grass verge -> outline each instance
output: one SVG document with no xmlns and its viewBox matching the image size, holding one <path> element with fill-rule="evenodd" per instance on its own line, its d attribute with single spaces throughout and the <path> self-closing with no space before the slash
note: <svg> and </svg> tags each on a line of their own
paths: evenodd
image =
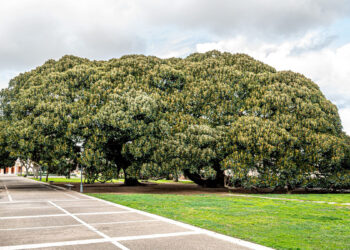
<svg viewBox="0 0 350 250">
<path fill-rule="evenodd" d="M 119 195 L 113 194 L 89 194 L 92 196 L 100 198 L 183 222 L 220 233 L 278 249 L 350 249 L 350 206 L 298 202 L 294 201 L 258 199 L 247 197 L 242 197 L 211 195 L 172 195 L 138 194 Z M 291 194 L 288 198 L 294 198 Z"/>
<path fill-rule="evenodd" d="M 176 182 L 172 180 L 169 180 L 162 179 L 158 180 L 148 180 L 148 182 L 155 183 L 171 183 L 175 184 L 177 183 L 186 184 L 194 184 L 194 182 L 190 180 L 180 180 L 177 182 Z"/>
<path fill-rule="evenodd" d="M 71 178 L 69 179 L 65 178 L 53 177 L 49 177 L 48 181 L 52 181 L 58 183 L 80 183 L 80 178 Z M 161 179 L 163 180 L 148 180 L 148 182 L 155 183 L 174 183 L 189 184 L 193 184 L 193 182 L 189 180 L 179 180 L 179 182 L 175 182 L 172 180 L 165 180 Z M 108 183 L 117 183 L 124 182 L 124 179 L 114 179 L 111 181 L 105 182 Z M 44 176 L 42 179 L 42 182 L 46 182 L 46 180 Z M 39 178 L 31 178 L 34 180 L 39 181 Z M 96 183 L 98 183 L 97 181 Z"/>
<path fill-rule="evenodd" d="M 295 199 L 307 201 L 322 201 L 329 202 L 346 203 L 350 203 L 350 194 L 294 194 L 290 195 L 286 194 L 271 194 L 257 195 L 253 194 L 253 196 L 260 196 L 276 198 L 280 198 Z"/>
<path fill-rule="evenodd" d="M 49 176 L 48 181 L 52 181 L 58 183 L 80 183 L 81 181 L 81 179 L 79 178 L 73 178 L 67 179 L 69 178 L 62 178 L 56 177 L 50 178 Z M 124 182 L 124 180 L 122 179 L 113 179 L 113 181 L 109 181 L 106 183 L 119 182 Z M 33 180 L 40 181 L 40 179 L 38 178 L 32 178 Z M 42 177 L 42 182 L 46 182 L 45 176 L 43 179 Z"/>
</svg>

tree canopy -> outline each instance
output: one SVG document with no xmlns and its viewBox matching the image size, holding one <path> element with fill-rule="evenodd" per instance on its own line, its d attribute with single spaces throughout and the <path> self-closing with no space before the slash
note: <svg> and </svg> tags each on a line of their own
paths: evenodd
<svg viewBox="0 0 350 250">
<path fill-rule="evenodd" d="M 47 167 L 50 172 L 68 173 L 78 164 L 84 166 L 90 183 L 98 179 L 105 181 L 118 175 L 122 169 L 127 184 L 135 184 L 140 176 L 162 176 L 167 173 L 177 176 L 180 172 L 201 185 L 212 186 L 223 185 L 225 179 L 229 178 L 233 186 L 286 187 L 332 185 L 343 181 L 350 168 L 350 139 L 343 131 L 337 107 L 325 98 L 316 84 L 303 75 L 289 71 L 277 71 L 273 68 L 244 54 L 234 54 L 211 51 L 206 53 L 195 53 L 183 59 L 177 58 L 161 59 L 152 56 L 130 55 L 107 61 L 93 61 L 73 56 L 64 56 L 59 61 L 51 60 L 31 71 L 18 75 L 9 82 L 9 87 L 1 91 L 0 154 L 12 159 L 18 157 L 31 160 Z"/>
</svg>

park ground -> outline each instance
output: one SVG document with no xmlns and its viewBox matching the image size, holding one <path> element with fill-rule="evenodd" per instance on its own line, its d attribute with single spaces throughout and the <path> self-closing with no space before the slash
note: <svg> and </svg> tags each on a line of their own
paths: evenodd
<svg viewBox="0 0 350 250">
<path fill-rule="evenodd" d="M 31 249 L 63 249 L 67 250 L 108 249 L 140 250 L 169 249 L 175 250 L 182 249 L 213 250 L 219 249 L 236 250 L 256 249 L 267 250 L 268 248 L 254 243 L 223 235 L 159 216 L 82 194 L 53 185 L 14 176 L 0 176 L 0 250 Z"/>
<path fill-rule="evenodd" d="M 224 189 L 205 189 L 193 184 L 179 184 L 169 182 L 165 183 L 155 183 L 139 187 L 127 187 L 120 184 L 98 184 L 87 186 L 85 191 L 95 197 L 183 222 L 206 229 L 278 249 L 350 249 L 350 194 L 243 194 L 231 193 Z"/>
<path fill-rule="evenodd" d="M 350 194 L 306 195 L 288 195 L 288 199 L 296 200 L 285 200 L 285 195 L 274 195 L 274 199 L 267 199 L 260 195 L 237 196 L 233 194 L 170 195 L 158 194 L 90 194 L 90 195 L 120 204 L 152 213 L 224 234 L 278 249 L 350 249 Z M 338 201 L 336 203 L 327 204 L 326 202 Z"/>
</svg>

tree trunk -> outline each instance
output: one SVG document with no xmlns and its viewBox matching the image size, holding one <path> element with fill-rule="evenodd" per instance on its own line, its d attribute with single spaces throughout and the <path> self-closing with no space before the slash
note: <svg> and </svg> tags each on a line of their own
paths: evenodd
<svg viewBox="0 0 350 250">
<path fill-rule="evenodd" d="M 195 173 L 189 173 L 191 172 L 187 169 L 184 170 L 184 175 L 194 182 L 195 183 L 201 186 L 204 186 L 205 182 L 199 174 Z"/>
<path fill-rule="evenodd" d="M 121 170 L 118 166 L 117 168 L 117 172 L 115 176 L 114 177 L 115 179 L 119 179 L 120 170 Z"/>
<path fill-rule="evenodd" d="M 216 170 L 216 177 L 215 179 L 218 187 L 224 187 L 225 185 L 225 176 L 226 178 L 224 171 L 219 168 L 220 169 Z"/>
<path fill-rule="evenodd" d="M 291 194 L 293 189 L 291 185 L 289 184 L 287 184 L 286 187 L 287 194 Z"/>
<path fill-rule="evenodd" d="M 127 177 L 129 178 L 125 178 L 124 184 L 128 186 L 137 186 L 142 185 L 138 180 L 137 178 L 131 177 Z"/>
<path fill-rule="evenodd" d="M 26 161 L 20 160 L 21 167 L 22 165 L 26 170 L 26 177 L 28 177 L 29 173 L 29 166 L 28 161 L 27 159 L 27 163 L 24 162 Z"/>
<path fill-rule="evenodd" d="M 191 172 L 187 169 L 184 170 L 184 175 L 194 182 L 195 183 L 201 186 L 206 187 L 214 188 L 217 187 L 224 187 L 225 182 L 225 178 L 224 171 L 220 170 L 222 169 L 216 170 L 216 173 L 217 171 L 215 179 L 203 179 L 199 174 L 195 173 L 189 173 Z"/>
<path fill-rule="evenodd" d="M 124 184 L 124 185 L 129 186 L 137 186 L 142 185 L 138 180 L 136 177 L 130 176 L 127 174 L 126 169 L 123 169 L 124 173 L 124 179 L 125 177 Z"/>
<path fill-rule="evenodd" d="M 48 182 L 48 180 L 49 172 L 47 168 L 46 178 L 46 182 Z"/>
<path fill-rule="evenodd" d="M 179 181 L 179 178 L 177 169 L 176 169 L 174 174 L 175 176 L 175 177 L 174 181 L 177 182 Z"/>
<path fill-rule="evenodd" d="M 37 180 L 39 177 L 39 172 L 38 168 L 34 167 L 33 171 L 34 169 L 34 176 Z"/>
</svg>

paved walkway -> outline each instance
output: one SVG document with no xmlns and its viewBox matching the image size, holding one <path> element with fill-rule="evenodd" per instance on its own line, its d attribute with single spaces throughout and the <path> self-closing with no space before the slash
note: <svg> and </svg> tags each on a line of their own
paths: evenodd
<svg viewBox="0 0 350 250">
<path fill-rule="evenodd" d="M 54 186 L 47 185 L 20 177 L 0 177 L 0 250 L 23 249 L 113 249 L 205 249 L 270 249 L 259 245 L 226 236 L 151 214 L 77 193 Z"/>
</svg>

